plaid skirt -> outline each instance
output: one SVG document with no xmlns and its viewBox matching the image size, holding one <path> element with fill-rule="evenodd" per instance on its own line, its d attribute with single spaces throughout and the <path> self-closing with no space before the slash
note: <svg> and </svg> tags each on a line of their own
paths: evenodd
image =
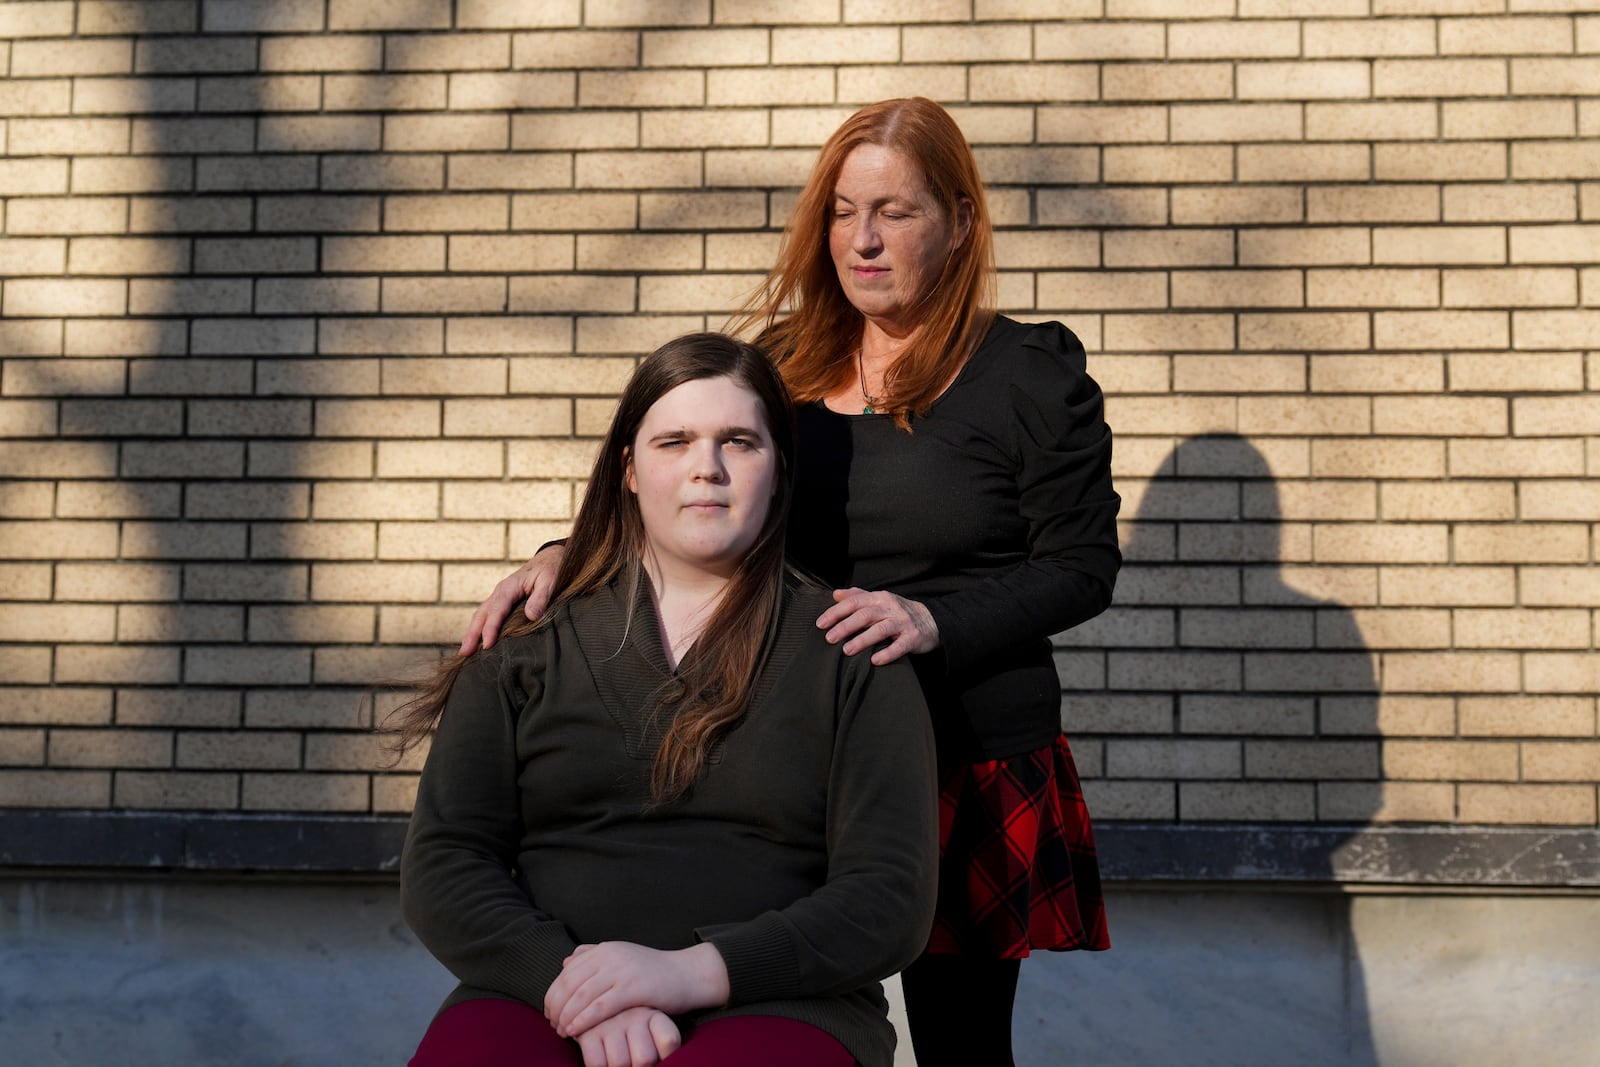
<svg viewBox="0 0 1600 1067">
<path fill-rule="evenodd" d="M 1027 957 L 1033 950 L 1109 949 L 1097 859 L 1090 820 L 1067 740 L 1060 735 L 1053 744 L 1023 755 L 955 767 L 942 775 L 940 797 L 940 867 L 937 911 L 927 953 L 945 955 L 960 954 L 1006 959 Z"/>
</svg>

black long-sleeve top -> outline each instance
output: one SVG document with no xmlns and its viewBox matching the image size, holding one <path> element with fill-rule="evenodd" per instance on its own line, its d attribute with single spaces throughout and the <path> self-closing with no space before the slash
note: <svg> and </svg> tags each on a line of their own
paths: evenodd
<svg viewBox="0 0 1600 1067">
<path fill-rule="evenodd" d="M 840 415 L 816 402 L 799 412 L 797 485 L 787 541 L 791 558 L 829 584 L 887 590 L 926 605 L 939 629 L 942 648 L 915 663 L 933 716 L 941 766 L 1009 756 L 1048 745 L 1059 732 L 1060 689 L 1047 637 L 1092 618 L 1108 606 L 1120 562 L 1115 523 L 1120 501 L 1110 482 L 1111 434 L 1104 420 L 1102 392 L 1088 374 L 1080 340 L 1058 322 L 1027 325 L 998 315 L 984 339 L 948 389 L 906 434 L 886 415 Z"/>
<path fill-rule="evenodd" d="M 569 604 L 547 627 L 473 656 L 452 688 L 423 773 L 403 855 L 401 881 L 404 915 L 425 946 L 464 983 L 446 1003 L 483 995 L 509 996 L 538 1007 L 576 944 L 621 939 L 668 951 L 710 941 L 728 965 L 729 1006 L 691 1016 L 690 1021 L 726 1014 L 780 1014 L 832 1033 L 865 1067 L 889 1067 L 895 1039 L 878 979 L 899 969 L 922 951 L 933 916 L 937 838 L 933 739 L 916 680 L 904 663 L 876 668 L 827 644 L 813 622 L 830 602 L 825 590 L 789 588 L 771 648 L 744 719 L 713 749 L 709 765 L 688 796 L 652 809 L 648 775 L 669 716 L 651 714 L 657 692 L 671 678 L 646 581 L 629 604 L 625 579 Z"/>
</svg>

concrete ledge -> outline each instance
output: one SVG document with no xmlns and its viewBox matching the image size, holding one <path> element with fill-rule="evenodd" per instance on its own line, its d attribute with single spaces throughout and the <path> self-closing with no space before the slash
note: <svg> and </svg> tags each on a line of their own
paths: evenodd
<svg viewBox="0 0 1600 1067">
<path fill-rule="evenodd" d="M 1515 828 L 1472 826 L 1417 826 L 1409 827 L 1130 823 L 1108 822 L 1096 826 L 1103 875 L 1110 881 L 1182 881 L 1346 883 L 1419 886 L 1600 887 L 1600 831 L 1595 828 Z M 397 871 L 407 821 L 403 817 L 318 815 L 0 810 L 0 867 L 380 873 Z"/>
</svg>

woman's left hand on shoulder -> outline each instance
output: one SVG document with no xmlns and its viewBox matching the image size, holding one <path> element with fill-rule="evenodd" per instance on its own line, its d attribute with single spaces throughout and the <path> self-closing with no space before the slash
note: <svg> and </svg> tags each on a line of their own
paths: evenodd
<svg viewBox="0 0 1600 1067">
<path fill-rule="evenodd" d="M 849 656 L 882 645 L 870 658 L 874 665 L 882 666 L 909 654 L 927 653 L 939 647 L 940 641 L 937 625 L 925 605 L 886 591 L 869 591 L 856 587 L 832 591 L 835 604 L 818 617 L 817 626 L 825 630 L 827 641 L 834 644 L 844 641 L 843 650 Z"/>
<path fill-rule="evenodd" d="M 727 969 L 717 948 L 705 942 L 684 950 L 662 951 L 622 940 L 581 945 L 564 961 L 562 971 L 547 992 L 544 1005 L 546 1018 L 562 1037 L 573 1037 L 631 1007 L 650 1007 L 671 1015 L 724 1004 L 729 996 Z"/>
</svg>

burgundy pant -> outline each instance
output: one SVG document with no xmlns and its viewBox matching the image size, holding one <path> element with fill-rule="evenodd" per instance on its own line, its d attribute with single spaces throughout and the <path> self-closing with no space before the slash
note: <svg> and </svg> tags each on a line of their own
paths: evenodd
<svg viewBox="0 0 1600 1067">
<path fill-rule="evenodd" d="M 518 1001 L 488 998 L 464 1001 L 435 1017 L 410 1063 L 410 1067 L 582 1067 L 583 1062 L 577 1043 L 558 1037 L 542 1013 Z M 754 1063 L 769 1067 L 852 1067 L 855 1061 L 839 1042 L 820 1029 L 798 1021 L 774 1016 L 739 1016 L 710 1021 L 693 1028 L 680 1048 L 664 1062 L 674 1067 L 745 1067 Z"/>
</svg>

